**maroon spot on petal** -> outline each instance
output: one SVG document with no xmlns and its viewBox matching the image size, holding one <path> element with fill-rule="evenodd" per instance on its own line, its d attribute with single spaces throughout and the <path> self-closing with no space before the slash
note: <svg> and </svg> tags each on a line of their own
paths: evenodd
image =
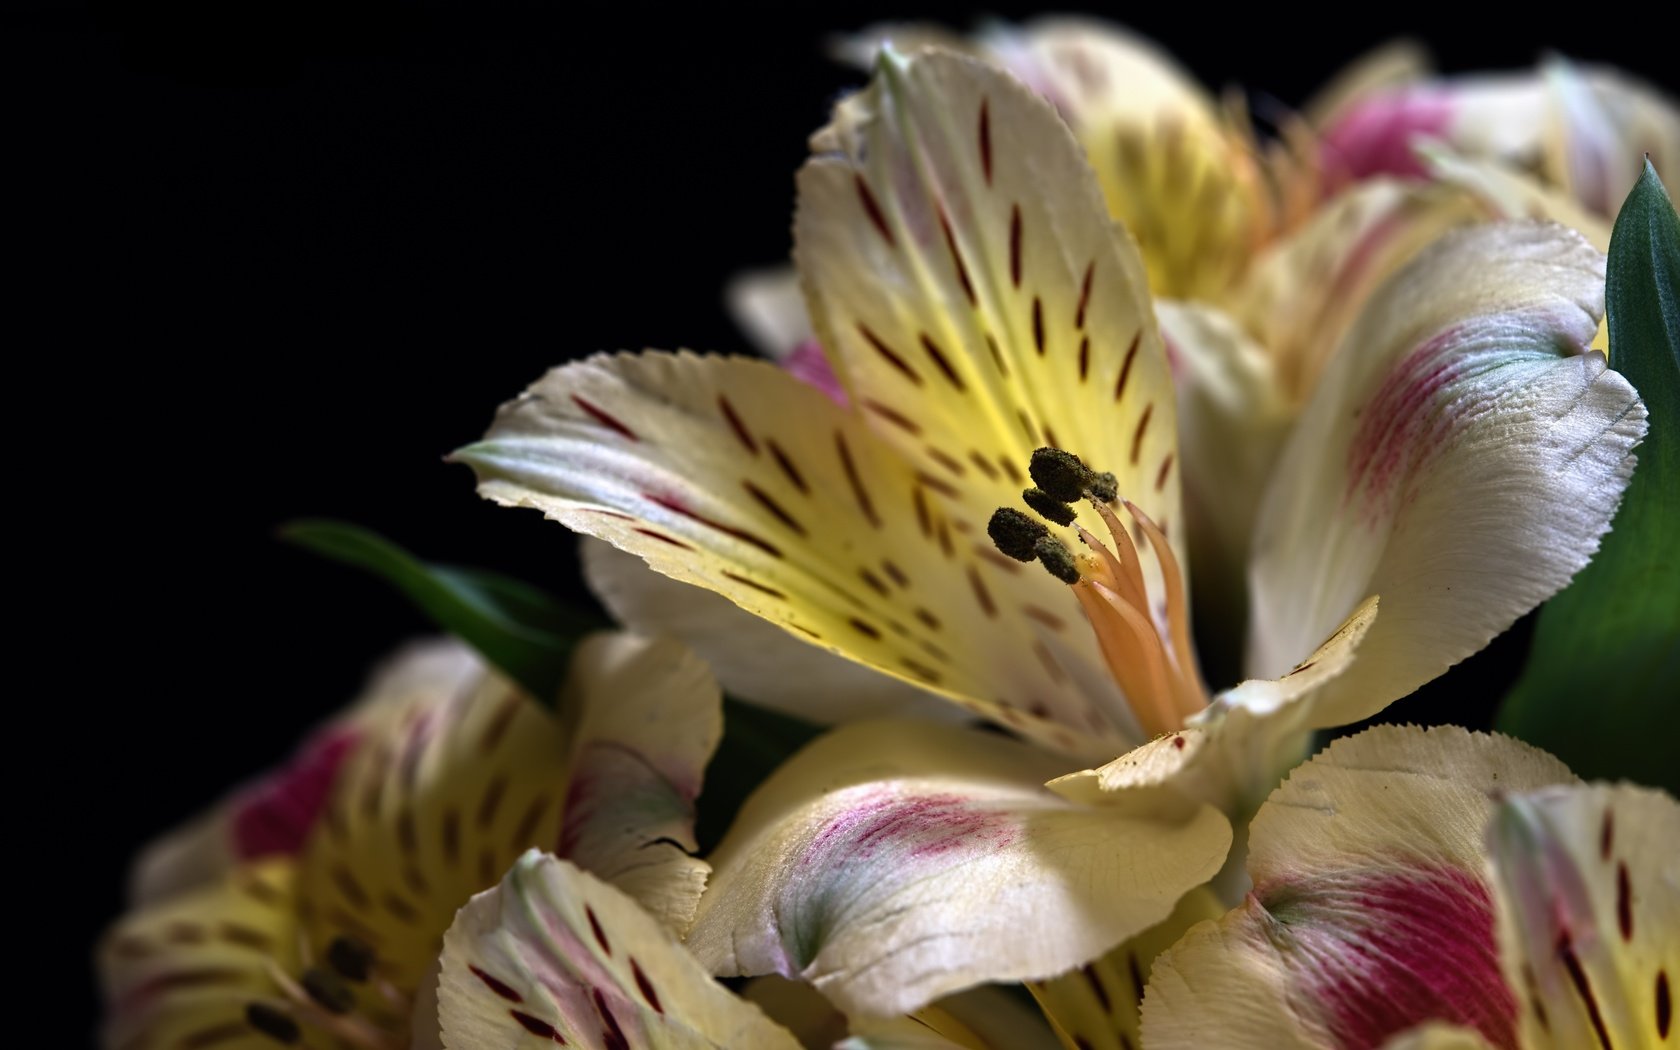
<svg viewBox="0 0 1680 1050">
<path fill-rule="evenodd" d="M 514 718 L 527 701 L 523 697 L 516 694 L 510 694 L 501 703 L 488 721 L 477 746 L 481 755 L 487 755 L 493 752 L 503 737 Z"/>
<path fill-rule="evenodd" d="M 1033 603 L 1022 603 L 1021 610 L 1026 616 L 1055 631 L 1065 630 L 1066 622 L 1062 617 L 1051 611 Z"/>
<path fill-rule="evenodd" d="M 899 663 L 917 677 L 932 685 L 940 685 L 944 678 L 937 670 L 910 658 L 901 658 Z"/>
<path fill-rule="evenodd" d="M 660 999 L 654 987 L 640 967 L 637 961 L 632 957 L 630 961 L 633 977 L 643 997 L 651 1007 L 660 1013 L 664 1013 Z"/>
<path fill-rule="evenodd" d="M 346 900 L 358 910 L 365 910 L 371 902 L 366 891 L 350 871 L 341 864 L 331 868 L 330 876 L 334 884 Z"/>
<path fill-rule="evenodd" d="M 1078 354 L 1079 376 L 1082 383 L 1088 379 L 1090 358 L 1090 341 L 1088 336 L 1082 334 Z"/>
<path fill-rule="evenodd" d="M 743 480 L 742 484 L 745 490 L 764 509 L 797 535 L 802 536 L 806 535 L 804 527 L 773 498 L 749 480 Z"/>
<path fill-rule="evenodd" d="M 890 559 L 882 559 L 882 569 L 893 582 L 901 588 L 909 586 L 910 581 L 906 573 Z"/>
<path fill-rule="evenodd" d="M 964 262 L 958 248 L 946 214 L 941 206 L 938 213 L 940 223 L 946 243 L 962 288 L 971 306 L 977 305 L 977 298 Z"/>
<path fill-rule="evenodd" d="M 919 606 L 913 611 L 916 619 L 932 630 L 937 630 L 941 629 L 942 625 L 938 617 L 929 610 L 924 607 Z"/>
<path fill-rule="evenodd" d="M 998 343 L 995 337 L 988 331 L 983 335 L 989 352 L 995 366 L 1002 377 L 1009 378 L 1011 373 L 1003 357 Z"/>
<path fill-rule="evenodd" d="M 1035 639 L 1032 646 L 1035 656 L 1052 680 L 1059 685 L 1065 683 L 1067 679 L 1066 673 L 1041 641 Z"/>
<path fill-rule="evenodd" d="M 535 841 L 537 828 L 544 813 L 550 807 L 550 799 L 545 795 L 539 795 L 531 801 L 514 830 L 509 842 L 510 849 L 521 850 L 539 844 Z"/>
<path fill-rule="evenodd" d="M 934 446 L 928 445 L 925 449 L 928 456 L 945 470 L 958 477 L 966 476 L 966 469 L 962 463 L 949 454 Z"/>
<path fill-rule="evenodd" d="M 609 940 L 592 908 L 586 904 L 586 916 L 593 934 L 602 951 L 608 956 L 612 957 L 612 949 Z"/>
<path fill-rule="evenodd" d="M 781 550 L 747 530 L 728 525 L 689 509 L 674 499 L 644 492 L 643 497 L 662 507 L 757 548 L 765 553 L 778 558 L 783 556 Z"/>
<path fill-rule="evenodd" d="M 923 490 L 919 485 L 912 488 L 912 501 L 917 520 L 919 530 L 924 538 L 931 539 L 933 535 L 931 518 Z"/>
<path fill-rule="evenodd" d="M 1122 398 L 1140 345 L 1141 329 L 1135 333 L 1124 358 L 1121 370 L 1118 375 L 1114 392 L 1114 398 L 1117 402 Z"/>
<path fill-rule="evenodd" d="M 1039 356 L 1043 356 L 1045 352 L 1045 337 L 1042 302 L 1039 296 L 1034 296 L 1032 310 L 1032 320 L 1033 338 L 1036 351 Z"/>
<path fill-rule="evenodd" d="M 1617 892 L 1616 907 L 1619 928 L 1623 941 L 1631 941 L 1633 933 L 1632 900 L 1629 871 L 1625 862 L 1620 862 L 1617 871 Z"/>
<path fill-rule="evenodd" d="M 1013 204 L 1010 223 L 1010 268 L 1012 284 L 1017 289 L 1021 287 L 1022 271 L 1022 218 L 1019 205 Z"/>
<path fill-rule="evenodd" d="M 1592 983 L 1575 951 L 1570 933 L 1565 930 L 1560 932 L 1556 948 L 1557 953 L 1586 1010 L 1598 1041 L 1603 1050 L 1614 1050 Z"/>
<path fill-rule="evenodd" d="M 1170 472 L 1174 459 L 1174 454 L 1169 452 L 1162 462 L 1158 470 L 1154 484 L 1155 491 L 1159 492 L 1163 490 Z"/>
<path fill-rule="evenodd" d="M 882 523 L 876 512 L 873 502 L 858 473 L 846 440 L 841 432 L 836 431 L 835 436 L 837 452 L 852 493 L 861 513 L 872 526 L 878 529 Z"/>
<path fill-rule="evenodd" d="M 903 430 L 913 436 L 919 435 L 922 429 L 919 424 L 891 407 L 872 399 L 866 399 L 863 403 L 865 408 L 889 423 Z"/>
<path fill-rule="evenodd" d="M 809 494 L 810 490 L 801 472 L 790 456 L 773 439 L 768 441 L 768 446 L 773 457 L 782 472 L 798 491 L 804 494 Z"/>
<path fill-rule="evenodd" d="M 509 1009 L 509 1014 L 518 1024 L 528 1032 L 538 1037 L 551 1039 L 562 1045 L 566 1045 L 566 1041 L 559 1034 L 552 1024 L 522 1011 Z"/>
<path fill-rule="evenodd" d="M 961 491 L 950 483 L 925 471 L 916 471 L 916 478 L 921 484 L 951 500 L 957 500 L 961 498 Z"/>
<path fill-rule="evenodd" d="M 787 596 L 785 592 L 731 571 L 725 570 L 721 574 L 731 580 L 753 589 L 770 597 L 780 600 L 786 600 Z"/>
<path fill-rule="evenodd" d="M 848 622 L 852 628 L 872 639 L 879 640 L 882 636 L 882 632 L 875 626 L 857 617 L 851 617 Z"/>
<path fill-rule="evenodd" d="M 999 463 L 1012 484 L 1024 484 L 1025 479 L 1020 470 L 1013 460 L 1000 454 Z"/>
<path fill-rule="evenodd" d="M 571 400 L 598 423 L 616 432 L 630 441 L 639 441 L 638 437 L 625 423 L 598 406 L 576 394 L 571 394 Z"/>
<path fill-rule="evenodd" d="M 859 575 L 863 582 L 882 597 L 887 597 L 890 593 L 885 583 L 874 572 L 867 568 L 859 568 Z"/>
<path fill-rule="evenodd" d="M 1666 1039 L 1669 1033 L 1672 1019 L 1672 1005 L 1669 981 L 1666 970 L 1659 970 L 1655 983 L 1655 1020 L 1657 1033 L 1660 1039 Z"/>
<path fill-rule="evenodd" d="M 486 787 L 475 815 L 475 826 L 481 830 L 487 829 L 493 822 L 507 786 L 507 779 L 505 774 L 498 773 Z"/>
<path fill-rule="evenodd" d="M 447 862 L 451 864 L 457 863 L 459 858 L 459 830 L 460 818 L 457 810 L 450 808 L 443 814 L 440 839 L 443 853 Z"/>
<path fill-rule="evenodd" d="M 1043 430 L 1046 445 L 1056 448 L 1062 448 L 1061 444 L 1057 438 L 1050 424 L 1044 423 Z"/>
<path fill-rule="evenodd" d="M 630 1050 L 630 1045 L 619 1024 L 610 1009 L 601 990 L 597 988 L 592 993 L 593 1003 L 603 1025 L 602 1038 L 603 1050 Z"/>
<path fill-rule="evenodd" d="M 1099 1003 L 1100 1009 L 1105 1013 L 1109 1012 L 1111 1008 L 1110 998 L 1106 988 L 1092 965 L 1088 964 L 1083 967 L 1081 972 Z"/>
<path fill-rule="evenodd" d="M 1614 828 L 1613 819 L 1613 811 L 1607 808 L 1602 817 L 1599 846 L 1602 860 L 1609 861 L 1612 852 Z"/>
<path fill-rule="evenodd" d="M 523 1003 L 523 997 L 517 990 L 473 964 L 469 964 L 469 969 L 489 990 L 502 999 L 515 1003 Z"/>
<path fill-rule="evenodd" d="M 1173 740 L 1174 749 L 1181 750 L 1185 749 L 1186 743 L 1183 737 L 1179 735 L 1174 735 Z"/>
<path fill-rule="evenodd" d="M 1129 950 L 1127 954 L 1128 973 L 1132 985 L 1135 998 L 1141 1003 L 1145 995 L 1145 980 L 1135 952 Z"/>
<path fill-rule="evenodd" d="M 988 186 L 992 185 L 992 148 L 989 115 L 989 99 L 983 97 L 978 119 L 978 145 L 983 175 Z"/>
<path fill-rule="evenodd" d="M 896 246 L 895 238 L 876 199 L 864 177 L 860 174 L 855 176 L 855 185 L 862 205 L 871 223 L 889 246 Z"/>
<path fill-rule="evenodd" d="M 919 386 L 922 382 L 922 378 L 899 353 L 889 346 L 866 325 L 860 322 L 856 324 L 856 329 L 868 344 L 890 365 L 902 374 L 914 384 Z"/>
<path fill-rule="evenodd" d="M 417 909 L 405 900 L 388 891 L 381 898 L 381 904 L 387 913 L 402 922 L 410 924 L 417 924 L 421 917 Z M 489 882 L 495 877 L 492 869 L 491 877 L 482 881 Z"/>
<path fill-rule="evenodd" d="M 970 463 L 990 480 L 998 480 L 999 476 L 998 471 L 986 457 L 979 451 L 975 449 L 970 449 L 968 454 Z"/>
<path fill-rule="evenodd" d="M 1085 324 L 1087 309 L 1091 293 L 1094 273 L 1094 259 L 1087 266 L 1082 279 L 1081 288 L 1077 304 L 1074 324 L 1076 329 L 1083 330 Z"/>
<path fill-rule="evenodd" d="M 686 542 L 659 531 L 640 527 L 635 527 L 632 531 L 652 539 L 683 550 L 692 552 L 695 548 Z"/>
<path fill-rule="evenodd" d="M 1152 417 L 1153 402 L 1146 404 L 1135 428 L 1130 453 L 1130 463 L 1135 466 L 1139 461 L 1142 441 Z"/>
<path fill-rule="evenodd" d="M 720 394 L 718 398 L 718 405 L 736 438 L 749 452 L 755 455 L 758 453 L 758 446 L 756 441 L 747 429 L 734 408 L 726 396 Z"/>
<path fill-rule="evenodd" d="M 959 392 L 965 392 L 965 385 L 942 349 L 926 332 L 920 332 L 919 337 L 920 343 L 924 350 L 952 386 Z"/>
</svg>

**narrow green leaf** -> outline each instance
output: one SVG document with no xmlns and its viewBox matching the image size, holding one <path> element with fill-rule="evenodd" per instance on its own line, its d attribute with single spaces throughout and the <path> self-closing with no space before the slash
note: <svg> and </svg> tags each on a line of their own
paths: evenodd
<svg viewBox="0 0 1680 1050">
<path fill-rule="evenodd" d="M 726 697 L 724 701 L 724 736 L 707 771 L 705 786 L 699 799 L 696 833 L 702 853 L 709 853 L 717 845 L 747 797 L 778 766 L 822 731 L 821 726 Z"/>
<path fill-rule="evenodd" d="M 1637 451 L 1637 467 L 1610 532 L 1594 560 L 1541 611 L 1525 672 L 1503 705 L 1497 724 L 1499 729 L 1554 752 L 1585 778 L 1621 777 L 1680 791 L 1680 765 L 1672 752 L 1680 717 L 1680 443 L 1680 217 L 1649 161 L 1617 218 L 1610 243 L 1606 292 L 1611 364 L 1637 388 L 1649 412 L 1649 434 Z"/>
<path fill-rule="evenodd" d="M 489 572 L 427 563 L 373 532 L 347 523 L 308 519 L 283 525 L 279 534 L 284 539 L 326 557 L 369 572 L 395 587 L 440 627 L 461 638 L 493 665 L 522 685 L 545 706 L 554 705 L 578 634 L 603 625 L 562 605 L 541 590 L 523 582 Z"/>
</svg>

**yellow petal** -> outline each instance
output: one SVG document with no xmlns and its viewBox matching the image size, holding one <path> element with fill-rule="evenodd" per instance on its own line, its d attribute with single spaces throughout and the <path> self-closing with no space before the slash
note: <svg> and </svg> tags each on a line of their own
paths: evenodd
<svg viewBox="0 0 1680 1050">
<path fill-rule="evenodd" d="M 908 59 L 884 52 L 871 87 L 838 106 L 832 123 L 812 141 L 818 153 L 800 172 L 795 249 L 815 329 L 847 388 L 889 442 L 931 479 L 936 503 L 960 498 L 989 507 L 1018 503 L 1027 456 L 1038 446 L 1053 445 L 1080 455 L 1094 470 L 1115 472 L 1120 492 L 1180 537 L 1171 382 L 1135 246 L 1106 219 L 1100 193 L 1077 144 L 1047 104 L 1013 78 L 976 60 L 930 50 Z"/>
<path fill-rule="evenodd" d="M 1045 978 L 1081 964 L 1167 916 L 1178 897 L 1219 869 L 1229 842 L 1229 826 L 1210 806 L 1156 819 L 1115 808 L 1073 804 L 1040 786 L 1059 766 L 1053 757 L 996 735 L 923 723 L 878 722 L 837 729 L 795 756 L 751 797 L 712 859 L 716 869 L 688 943 L 703 963 L 721 975 L 777 973 L 810 981 L 853 1018 L 889 1018 L 917 1010 L 941 996 L 981 982 Z"/>
<path fill-rule="evenodd" d="M 1522 1004 L 1521 1025 L 1525 1050 L 1562 1050 L 1569 1047 L 1661 1047 L 1680 1041 L 1674 1020 L 1674 983 L 1680 976 L 1680 806 L 1664 792 L 1625 784 L 1593 784 L 1513 795 L 1501 808 L 1488 832 L 1505 975 Z"/>
<path fill-rule="evenodd" d="M 476 896 L 462 908 L 445 937 L 439 977 L 439 1016 L 446 1050 L 520 1050 L 557 1045 L 656 1050 L 798 1050 L 798 1041 L 754 1007 L 714 982 L 665 927 L 624 894 L 565 861 L 532 850 L 518 860 L 499 885 Z"/>
<path fill-rule="evenodd" d="M 99 970 L 107 1001 L 104 1045 L 111 1048 L 201 1046 L 243 1050 L 272 1050 L 276 1041 L 251 1023 L 253 1010 L 260 1026 L 266 1019 L 272 1032 L 294 1025 L 292 1010 L 272 975 L 275 970 L 294 974 L 298 964 L 299 929 L 294 904 L 294 869 L 291 859 L 273 859 L 231 869 L 213 881 L 125 916 L 103 939 L 99 951 Z"/>
</svg>

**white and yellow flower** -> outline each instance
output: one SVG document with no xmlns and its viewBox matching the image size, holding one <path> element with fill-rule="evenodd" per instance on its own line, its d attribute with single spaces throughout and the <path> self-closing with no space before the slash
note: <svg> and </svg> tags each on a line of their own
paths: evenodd
<svg viewBox="0 0 1680 1050">
<path fill-rule="evenodd" d="M 1680 807 L 1665 793 L 1629 785 L 1581 784 L 1554 758 L 1514 740 L 1451 728 L 1381 727 L 1337 743 L 1292 773 L 1252 821 L 1248 864 L 1255 888 L 1238 909 L 1194 928 L 1155 963 L 1143 1009 L 1143 1033 L 1150 1048 L 1265 1047 L 1279 1050 L 1360 1047 L 1533 1050 L 1675 1046 L 1674 982 L 1680 975 Z"/>
<path fill-rule="evenodd" d="M 233 849 L 216 852 L 223 810 L 141 862 L 140 896 L 100 945 L 99 967 L 107 998 L 105 1045 L 133 1050 L 187 1046 L 259 1050 L 282 1045 L 396 1050 L 437 1045 L 433 978 L 442 938 L 461 905 L 498 878 L 529 847 L 551 850 L 612 883 L 673 930 L 688 928 L 709 868 L 693 852 L 692 807 L 704 766 L 721 734 L 720 692 L 702 662 L 677 643 L 603 634 L 581 642 L 554 717 L 456 643 L 409 649 L 376 679 L 363 701 L 305 752 L 310 776 L 286 775 L 262 787 L 269 811 L 290 814 L 282 848 L 246 849 L 250 842 L 236 835 Z M 319 740 L 335 740 L 334 768 L 322 774 Z M 251 797 L 247 791 L 232 802 L 236 829 Z"/>
</svg>

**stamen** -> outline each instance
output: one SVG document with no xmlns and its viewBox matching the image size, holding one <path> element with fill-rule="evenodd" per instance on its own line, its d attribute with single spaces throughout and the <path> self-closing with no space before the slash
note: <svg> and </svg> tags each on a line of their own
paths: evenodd
<svg viewBox="0 0 1680 1050">
<path fill-rule="evenodd" d="M 1118 482 L 1116 476 L 1110 472 L 1104 472 L 1099 474 L 1093 474 L 1088 493 L 1091 498 L 1101 504 L 1112 504 L 1118 496 Z"/>
<path fill-rule="evenodd" d="M 1031 562 L 1036 558 L 1035 545 L 1039 539 L 1048 536 L 1048 529 L 1043 524 L 1012 508 L 998 508 L 988 522 L 987 531 L 997 549 L 1007 556 L 1021 562 Z"/>
<path fill-rule="evenodd" d="M 1041 489 L 1033 488 L 1025 490 L 1022 494 L 1023 501 L 1042 517 L 1058 525 L 1067 526 L 1072 524 L 1076 517 L 1075 511 L 1064 503 L 1055 499 Z"/>
<path fill-rule="evenodd" d="M 337 974 L 352 982 L 360 983 L 368 980 L 376 956 L 370 947 L 355 939 L 347 936 L 337 936 L 330 942 L 325 956 L 328 964 Z"/>
<path fill-rule="evenodd" d="M 1036 541 L 1034 549 L 1038 559 L 1052 575 L 1070 585 L 1078 583 L 1081 578 L 1079 568 L 1070 550 L 1059 540 L 1046 534 Z"/>
<path fill-rule="evenodd" d="M 295 1045 L 301 1038 L 301 1028 L 291 1016 L 279 1009 L 264 1003 L 254 1002 L 247 1005 L 245 1012 L 245 1018 L 250 1027 L 284 1045 Z"/>
<path fill-rule="evenodd" d="M 1142 527 L 1161 566 L 1165 584 L 1168 619 L 1175 657 L 1181 674 L 1186 680 L 1185 684 L 1194 686 L 1195 694 L 1189 701 L 1193 704 L 1185 714 L 1193 714 L 1206 706 L 1207 689 L 1200 676 L 1191 641 L 1183 576 L 1169 542 L 1157 525 L 1134 504 L 1127 500 L 1124 505 Z"/>
<path fill-rule="evenodd" d="M 1029 463 L 1029 472 L 1036 486 L 1054 499 L 1066 504 L 1082 499 L 1094 476 L 1078 457 L 1060 449 L 1041 447 L 1032 453 Z"/>
<path fill-rule="evenodd" d="M 311 967 L 302 974 L 301 983 L 303 988 L 315 1002 L 331 1013 L 342 1014 L 350 1012 L 355 1003 L 354 994 L 346 982 L 331 971 L 317 967 Z"/>
</svg>

